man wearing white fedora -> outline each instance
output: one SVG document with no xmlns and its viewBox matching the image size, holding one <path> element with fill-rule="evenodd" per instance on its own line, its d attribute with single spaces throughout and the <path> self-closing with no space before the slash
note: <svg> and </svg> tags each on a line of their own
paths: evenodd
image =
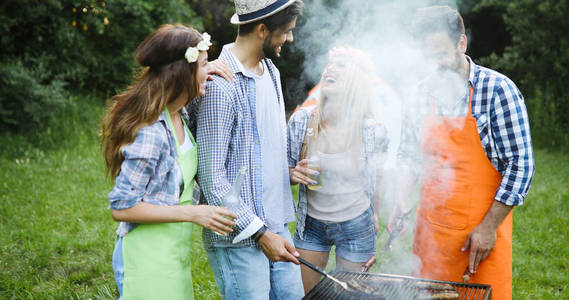
<svg viewBox="0 0 569 300">
<path fill-rule="evenodd" d="M 304 5 L 302 0 L 234 0 L 236 11 L 230 22 L 238 25 L 238 35 L 234 43 L 224 46 L 219 59 L 228 63 L 234 73 L 234 81 L 229 81 L 217 76 L 207 84 L 206 94 L 200 101 L 197 138 L 199 163 L 198 176 L 205 198 L 202 202 L 212 205 L 223 205 L 223 197 L 229 192 L 239 170 L 245 166 L 247 172 L 240 190 L 240 207 L 233 212 L 238 216 L 232 233 L 227 236 L 218 235 L 208 230 L 203 230 L 203 241 L 222 299 L 300 299 L 304 295 L 297 253 L 286 225 L 294 220 L 294 202 L 291 194 L 288 169 L 285 112 L 279 72 L 271 60 L 279 58 L 283 44 L 293 41 L 293 29 Z"/>
</svg>

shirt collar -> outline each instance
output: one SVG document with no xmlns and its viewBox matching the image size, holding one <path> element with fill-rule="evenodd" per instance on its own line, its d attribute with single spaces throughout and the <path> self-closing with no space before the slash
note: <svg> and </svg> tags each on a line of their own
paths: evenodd
<svg viewBox="0 0 569 300">
<path fill-rule="evenodd" d="M 159 115 L 158 120 L 159 121 L 161 121 L 167 123 L 166 110 L 165 110 Z"/>
<path fill-rule="evenodd" d="M 241 63 L 237 61 L 237 59 L 233 54 L 230 49 L 233 48 L 233 47 L 235 43 L 231 43 L 223 46 L 221 53 L 219 57 L 219 58 L 228 63 L 231 69 L 234 74 L 241 73 L 245 76 L 247 76 L 247 75 L 242 68 L 243 68 L 242 64 Z"/>
<path fill-rule="evenodd" d="M 230 49 L 233 48 L 233 47 L 235 43 L 232 43 L 224 45 L 222 51 L 219 58 L 227 62 L 228 62 L 234 74 L 240 73 L 244 76 L 251 78 L 260 77 L 255 74 L 254 74 L 250 71 L 246 69 L 243 65 L 231 51 Z M 265 64 L 262 65 L 265 67 Z"/>
<path fill-rule="evenodd" d="M 470 67 L 469 72 L 469 79 L 468 79 L 471 85 L 474 86 L 475 72 L 475 68 L 476 70 L 477 66 L 471 58 L 467 55 L 466 54 L 466 58 L 469 63 Z"/>
</svg>

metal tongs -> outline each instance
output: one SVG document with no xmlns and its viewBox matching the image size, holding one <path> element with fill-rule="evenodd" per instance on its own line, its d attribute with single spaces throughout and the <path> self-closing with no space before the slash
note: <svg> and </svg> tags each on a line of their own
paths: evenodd
<svg viewBox="0 0 569 300">
<path fill-rule="evenodd" d="M 296 258 L 300 261 L 298 262 L 300 262 L 318 273 L 328 278 L 339 285 L 347 291 L 351 290 L 352 288 L 347 285 L 349 284 L 336 278 L 330 275 L 316 266 L 303 259 L 299 257 Z"/>
<path fill-rule="evenodd" d="M 411 212 L 411 210 L 403 214 L 400 214 L 396 219 L 395 227 L 393 229 L 386 243 L 383 248 L 383 251 L 387 252 L 391 251 L 393 241 L 398 237 L 404 226 Z"/>
</svg>

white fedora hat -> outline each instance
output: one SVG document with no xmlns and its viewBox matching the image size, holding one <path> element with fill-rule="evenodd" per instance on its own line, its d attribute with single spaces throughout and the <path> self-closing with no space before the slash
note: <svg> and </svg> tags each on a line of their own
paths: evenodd
<svg viewBox="0 0 569 300">
<path fill-rule="evenodd" d="M 230 21 L 233 24 L 245 24 L 253 22 L 270 16 L 284 9 L 296 1 L 297 0 L 234 0 L 236 13 L 232 17 Z"/>
</svg>

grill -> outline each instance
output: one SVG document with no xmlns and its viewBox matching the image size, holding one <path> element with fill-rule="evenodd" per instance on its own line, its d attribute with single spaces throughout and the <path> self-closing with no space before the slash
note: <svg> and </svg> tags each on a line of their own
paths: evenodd
<svg viewBox="0 0 569 300">
<path fill-rule="evenodd" d="M 340 280 L 346 282 L 354 288 L 347 290 L 325 277 L 312 289 L 306 295 L 303 299 L 333 299 L 344 300 L 369 299 L 402 300 L 415 299 L 419 300 L 428 299 L 449 299 L 472 300 L 477 299 L 484 300 L 491 299 L 491 285 L 475 284 L 433 280 L 388 274 L 376 274 L 338 271 L 334 271 L 329 274 Z"/>
</svg>

